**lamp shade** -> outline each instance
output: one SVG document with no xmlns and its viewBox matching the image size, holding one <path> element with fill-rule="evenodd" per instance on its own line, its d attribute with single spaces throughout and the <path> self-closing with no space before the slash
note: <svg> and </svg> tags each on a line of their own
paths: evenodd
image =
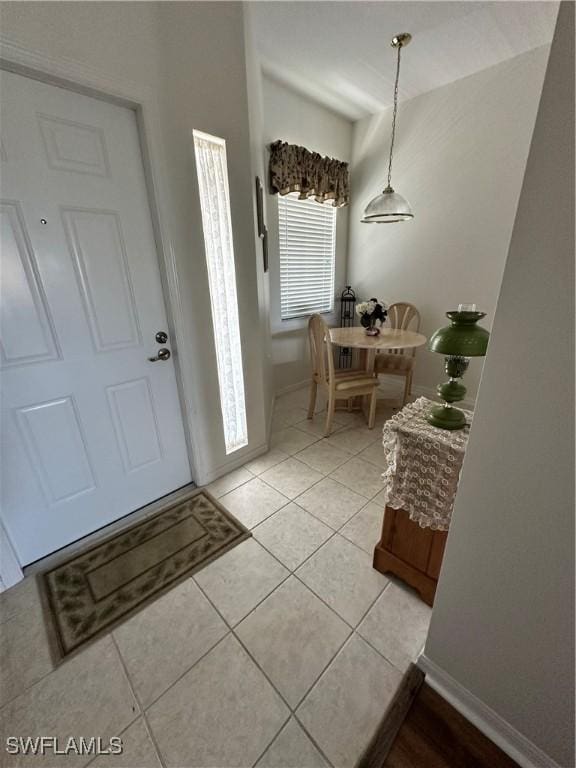
<svg viewBox="0 0 576 768">
<path fill-rule="evenodd" d="M 404 197 L 397 193 L 388 185 L 383 192 L 372 200 L 365 209 L 361 223 L 389 223 L 409 220 L 414 218 L 411 207 Z"/>
<path fill-rule="evenodd" d="M 467 357 L 482 356 L 486 354 L 489 337 L 489 331 L 477 325 L 478 321 L 484 317 L 486 313 L 474 311 L 450 311 L 445 314 L 450 319 L 451 324 L 436 331 L 431 337 L 429 343 L 429 350 L 446 355 Z"/>
</svg>

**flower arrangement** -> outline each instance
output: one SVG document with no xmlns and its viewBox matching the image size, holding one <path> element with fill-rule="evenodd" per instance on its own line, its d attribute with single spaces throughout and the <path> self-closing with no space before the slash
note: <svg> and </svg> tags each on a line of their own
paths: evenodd
<svg viewBox="0 0 576 768">
<path fill-rule="evenodd" d="M 379 335 L 380 329 L 376 327 L 376 322 L 379 321 L 381 326 L 385 321 L 387 316 L 387 307 L 384 302 L 375 298 L 371 298 L 370 300 L 358 303 L 356 306 L 356 312 L 360 319 L 361 325 L 365 328 L 368 335 Z"/>
</svg>

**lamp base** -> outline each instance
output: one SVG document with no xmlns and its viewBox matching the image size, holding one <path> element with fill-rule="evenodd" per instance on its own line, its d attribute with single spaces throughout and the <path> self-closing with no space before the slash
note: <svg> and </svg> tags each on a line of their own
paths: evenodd
<svg viewBox="0 0 576 768">
<path fill-rule="evenodd" d="M 427 421 L 432 425 L 441 429 L 454 430 L 463 429 L 466 425 L 466 418 L 464 412 L 459 409 L 447 404 L 443 405 L 434 405 L 427 416 Z"/>
</svg>

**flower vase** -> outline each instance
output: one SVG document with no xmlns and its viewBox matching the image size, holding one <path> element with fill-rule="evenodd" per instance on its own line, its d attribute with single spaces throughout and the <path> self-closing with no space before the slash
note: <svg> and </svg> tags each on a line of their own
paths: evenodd
<svg viewBox="0 0 576 768">
<path fill-rule="evenodd" d="M 365 334 L 369 336 L 376 336 L 380 334 L 380 329 L 375 326 L 376 320 L 367 315 L 361 316 L 361 323 L 365 330 Z"/>
</svg>

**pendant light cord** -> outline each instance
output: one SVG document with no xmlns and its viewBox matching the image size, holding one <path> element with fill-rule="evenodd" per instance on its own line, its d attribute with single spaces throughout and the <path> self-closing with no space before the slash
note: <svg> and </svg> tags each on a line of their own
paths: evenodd
<svg viewBox="0 0 576 768">
<path fill-rule="evenodd" d="M 397 59 L 397 64 L 394 91 L 394 101 L 390 151 L 388 169 L 387 189 L 391 189 L 391 179 L 392 165 L 393 151 L 395 138 L 398 94 L 398 90 L 400 67 L 400 62 L 402 45 L 398 45 L 397 52 L 398 52 Z"/>
</svg>

